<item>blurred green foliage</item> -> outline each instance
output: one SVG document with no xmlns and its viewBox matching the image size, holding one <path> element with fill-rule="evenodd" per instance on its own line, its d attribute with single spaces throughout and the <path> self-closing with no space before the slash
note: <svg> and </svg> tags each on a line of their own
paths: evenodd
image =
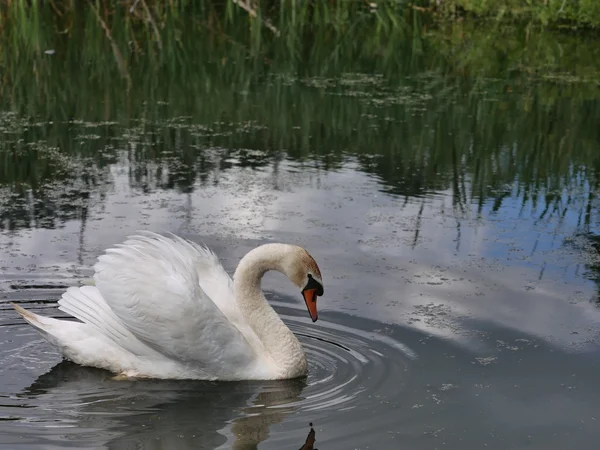
<svg viewBox="0 0 600 450">
<path fill-rule="evenodd" d="M 439 12 L 446 16 L 455 17 L 463 13 L 467 13 L 482 17 L 497 19 L 506 19 L 530 22 L 535 22 L 545 25 L 561 26 L 571 28 L 596 28 L 600 26 L 600 2 L 593 0 L 429 0 L 424 3 L 434 7 Z"/>
</svg>

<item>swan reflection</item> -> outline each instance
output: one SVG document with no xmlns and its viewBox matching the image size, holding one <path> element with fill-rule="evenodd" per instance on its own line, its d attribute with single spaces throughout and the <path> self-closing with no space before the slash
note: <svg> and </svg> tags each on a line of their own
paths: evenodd
<svg viewBox="0 0 600 450">
<path fill-rule="evenodd" d="M 301 394 L 306 384 L 305 379 L 259 382 L 222 382 L 149 380 L 145 381 L 114 381 L 108 372 L 84 367 L 64 361 L 39 378 L 20 395 L 37 414 L 35 422 L 40 423 L 47 431 L 41 435 L 46 439 L 54 441 L 51 434 L 59 429 L 61 435 L 85 447 L 92 446 L 115 450 L 132 448 L 150 450 L 214 449 L 223 445 L 236 450 L 253 449 L 269 437 L 270 426 L 278 423 L 295 410 L 294 404 L 302 399 Z M 305 446 L 301 449 L 313 449 Z"/>
</svg>

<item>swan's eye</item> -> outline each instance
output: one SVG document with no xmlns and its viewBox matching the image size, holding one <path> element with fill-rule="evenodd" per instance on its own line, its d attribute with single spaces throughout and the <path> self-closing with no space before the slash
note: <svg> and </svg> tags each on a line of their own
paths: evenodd
<svg viewBox="0 0 600 450">
<path fill-rule="evenodd" d="M 311 289 L 313 289 L 317 291 L 317 296 L 322 296 L 324 292 L 323 286 L 317 281 L 316 281 L 310 273 L 306 276 L 308 277 L 308 281 L 306 285 L 303 290 L 303 291 Z"/>
</svg>

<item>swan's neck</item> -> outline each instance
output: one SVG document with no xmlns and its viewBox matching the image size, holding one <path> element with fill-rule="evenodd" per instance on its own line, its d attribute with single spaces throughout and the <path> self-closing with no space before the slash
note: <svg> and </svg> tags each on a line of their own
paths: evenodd
<svg viewBox="0 0 600 450">
<path fill-rule="evenodd" d="M 301 345 L 295 336 L 283 322 L 267 301 L 261 287 L 261 281 L 264 274 L 270 270 L 276 270 L 285 274 L 284 261 L 290 250 L 290 246 L 283 244 L 265 244 L 250 251 L 240 262 L 234 274 L 234 294 L 239 307 L 248 324 L 254 331 L 281 372 L 281 377 L 292 377 L 306 374 L 306 358 Z"/>
</svg>

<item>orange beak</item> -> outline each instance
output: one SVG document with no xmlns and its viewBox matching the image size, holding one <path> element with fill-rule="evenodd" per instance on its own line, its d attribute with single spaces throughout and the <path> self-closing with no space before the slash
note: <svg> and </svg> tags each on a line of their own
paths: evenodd
<svg viewBox="0 0 600 450">
<path fill-rule="evenodd" d="M 305 300 L 306 306 L 307 304 L 308 311 L 313 322 L 316 322 L 318 318 L 317 309 L 317 289 L 305 289 L 302 293 Z"/>
</svg>

